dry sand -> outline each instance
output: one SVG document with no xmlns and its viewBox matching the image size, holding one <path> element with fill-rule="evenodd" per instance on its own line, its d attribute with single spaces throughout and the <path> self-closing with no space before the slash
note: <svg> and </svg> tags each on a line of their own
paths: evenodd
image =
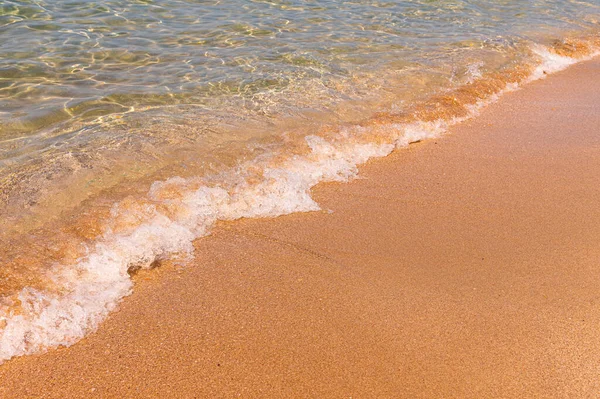
<svg viewBox="0 0 600 399">
<path fill-rule="evenodd" d="M 156 397 L 167 398 L 257 397 L 556 398 L 598 397 L 600 390 L 600 62 L 592 60 L 506 96 L 475 119 L 454 128 L 446 138 L 418 144 L 361 168 L 362 178 L 349 184 L 319 185 L 313 194 L 327 211 L 293 215 L 272 220 L 248 220 L 220 225 L 212 236 L 198 241 L 196 266 L 179 269 L 167 266 L 138 277 L 136 290 L 97 332 L 70 348 L 13 360 L 0 367 L 0 398 Z"/>
</svg>

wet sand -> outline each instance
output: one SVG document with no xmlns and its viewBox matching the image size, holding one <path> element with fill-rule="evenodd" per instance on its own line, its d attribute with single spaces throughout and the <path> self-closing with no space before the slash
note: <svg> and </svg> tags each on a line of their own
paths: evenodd
<svg viewBox="0 0 600 399">
<path fill-rule="evenodd" d="M 322 184 L 313 193 L 325 211 L 263 220 L 246 220 L 219 225 L 210 237 L 198 240 L 196 264 L 184 267 L 169 265 L 138 276 L 135 293 L 93 334 L 72 347 L 12 360 L 0 367 L 0 398 L 246 397 L 539 398 L 594 397 L 600 392 L 600 75 L 600 60 L 584 63 L 507 95 L 477 118 L 453 128 L 447 137 L 418 144 L 360 168 L 362 178 L 347 184 Z"/>
</svg>

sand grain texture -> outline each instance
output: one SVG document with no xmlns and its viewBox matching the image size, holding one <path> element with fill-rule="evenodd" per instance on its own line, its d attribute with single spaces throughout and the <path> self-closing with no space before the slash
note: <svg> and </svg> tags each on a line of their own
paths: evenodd
<svg viewBox="0 0 600 399">
<path fill-rule="evenodd" d="M 15 359 L 0 367 L 0 398 L 266 397 L 515 398 L 582 398 L 600 395 L 600 81 L 600 60 L 584 63 L 509 94 L 483 112 L 481 116 L 454 128 L 445 138 L 418 144 L 360 168 L 362 178 L 348 184 L 323 184 L 313 191 L 325 211 L 266 220 L 246 220 L 220 225 L 210 237 L 198 240 L 196 265 L 182 269 L 155 270 L 150 280 L 137 283 L 136 291 L 96 332 L 72 347 L 41 355 Z"/>
</svg>

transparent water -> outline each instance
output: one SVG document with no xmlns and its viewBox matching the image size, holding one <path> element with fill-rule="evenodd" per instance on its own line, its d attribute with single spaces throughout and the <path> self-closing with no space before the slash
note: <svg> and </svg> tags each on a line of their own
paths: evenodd
<svg viewBox="0 0 600 399">
<path fill-rule="evenodd" d="M 273 127 L 286 119 L 354 122 L 386 107 L 401 109 L 441 89 L 463 84 L 481 71 L 501 70 L 524 60 L 529 42 L 547 43 L 563 37 L 566 32 L 595 30 L 600 12 L 600 0 L 540 1 L 259 1 L 255 0 L 203 1 L 182 0 L 146 1 L 3 0 L 0 6 L 0 212 L 12 215 L 4 224 L 5 231 L 15 226 L 14 211 L 43 206 L 32 218 L 41 221 L 57 201 L 49 198 L 71 190 L 61 202 L 74 204 L 120 182 L 137 179 L 179 162 L 184 149 L 197 160 L 232 163 L 239 158 L 247 140 L 280 136 L 287 127 Z"/>
<path fill-rule="evenodd" d="M 31 134 L 60 122 L 78 120 L 92 120 L 100 116 L 165 104 L 213 104 L 215 97 L 240 96 L 248 100 L 248 107 L 264 107 L 262 103 L 252 104 L 255 95 L 299 85 L 305 80 L 318 79 L 334 86 L 336 81 L 363 72 L 410 65 L 423 69 L 439 68 L 474 49 L 505 52 L 524 38 L 537 39 L 545 33 L 596 25 L 600 5 L 598 1 L 223 1 L 172 0 L 168 1 L 20 1 L 4 0 L 0 8 L 0 138 L 13 138 Z"/>
</svg>

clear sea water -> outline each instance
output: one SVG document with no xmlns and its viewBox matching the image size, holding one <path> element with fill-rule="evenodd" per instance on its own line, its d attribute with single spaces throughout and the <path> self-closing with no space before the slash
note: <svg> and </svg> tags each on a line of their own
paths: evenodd
<svg viewBox="0 0 600 399">
<path fill-rule="evenodd" d="M 0 0 L 0 295 L 0 361 L 59 345 L 70 345 L 97 326 L 132 289 L 131 270 L 150 267 L 174 258 L 192 257 L 191 242 L 207 234 L 216 220 L 232 220 L 242 217 L 267 217 L 319 208 L 310 197 L 309 188 L 320 181 L 349 179 L 356 174 L 356 165 L 417 140 L 441 134 L 450 123 L 475 114 L 476 110 L 502 92 L 596 52 L 599 42 L 600 0 L 416 0 L 412 1 L 254 0 L 51 0 Z"/>
</svg>

